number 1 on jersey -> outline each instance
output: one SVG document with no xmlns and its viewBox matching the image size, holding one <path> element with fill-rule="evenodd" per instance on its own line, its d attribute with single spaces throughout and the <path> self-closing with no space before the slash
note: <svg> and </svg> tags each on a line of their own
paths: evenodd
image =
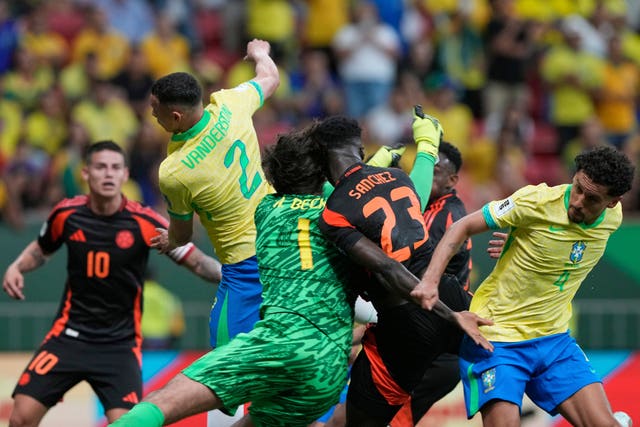
<svg viewBox="0 0 640 427">
<path fill-rule="evenodd" d="M 298 230 L 298 244 L 300 253 L 301 270 L 308 270 L 313 268 L 313 261 L 310 238 L 310 220 L 307 218 L 299 218 L 297 230 Z"/>
</svg>

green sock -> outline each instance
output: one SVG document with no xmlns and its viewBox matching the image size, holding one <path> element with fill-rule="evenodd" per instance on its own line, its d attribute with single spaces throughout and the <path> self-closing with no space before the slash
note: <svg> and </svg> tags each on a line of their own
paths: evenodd
<svg viewBox="0 0 640 427">
<path fill-rule="evenodd" d="M 141 426 L 150 427 L 161 427 L 164 422 L 164 416 L 161 410 L 154 404 L 150 402 L 142 402 L 135 405 L 130 411 L 108 426 L 123 427 L 137 427 Z"/>
</svg>

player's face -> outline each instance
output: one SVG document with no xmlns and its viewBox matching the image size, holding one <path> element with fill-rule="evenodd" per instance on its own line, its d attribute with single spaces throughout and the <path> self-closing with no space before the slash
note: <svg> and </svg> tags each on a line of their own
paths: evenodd
<svg viewBox="0 0 640 427">
<path fill-rule="evenodd" d="M 165 105 L 161 104 L 155 95 L 150 95 L 150 103 L 152 110 L 152 114 L 156 119 L 159 124 L 167 131 L 173 133 L 177 133 L 178 131 L 181 115 L 177 112 L 172 110 Z"/>
<path fill-rule="evenodd" d="M 573 222 L 579 223 L 592 224 L 602 213 L 605 209 L 614 207 L 621 198 L 608 196 L 608 187 L 594 183 L 583 171 L 578 171 L 573 178 L 573 183 L 570 194 L 568 213 L 569 219 Z"/>
<path fill-rule="evenodd" d="M 454 187 L 458 180 L 458 176 L 454 171 L 453 165 L 445 155 L 439 152 L 439 161 L 434 167 L 432 187 L 430 195 L 430 201 L 438 198 L 449 192 Z"/>
<path fill-rule="evenodd" d="M 128 179 L 129 175 L 128 169 L 125 165 L 123 154 L 110 150 L 102 150 L 92 154 L 90 162 L 82 169 L 83 177 L 88 184 L 91 195 L 99 196 L 103 198 L 111 198 L 116 197 L 120 194 L 122 186 Z"/>
</svg>

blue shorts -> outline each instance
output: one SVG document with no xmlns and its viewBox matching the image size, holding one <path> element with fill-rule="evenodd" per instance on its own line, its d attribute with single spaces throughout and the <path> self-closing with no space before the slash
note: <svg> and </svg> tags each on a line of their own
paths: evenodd
<svg viewBox="0 0 640 427">
<path fill-rule="evenodd" d="M 250 331 L 259 319 L 259 309 L 262 302 L 262 286 L 259 280 L 257 258 L 253 256 L 238 263 L 222 265 L 222 279 L 219 285 L 214 304 L 211 310 L 209 322 L 210 334 L 210 343 L 213 348 L 226 344 L 239 333 Z"/>
<path fill-rule="evenodd" d="M 460 371 L 463 385 L 468 419 L 472 417 L 489 401 L 500 400 L 514 403 L 521 409 L 523 396 L 525 392 L 533 402 L 551 415 L 556 415 L 558 405 L 589 384 L 601 382 L 601 378 L 596 374 L 583 351 L 569 333 L 563 333 L 525 341 L 509 343 L 505 342 L 492 342 L 495 348 L 493 354 L 478 346 L 468 337 L 464 336 L 460 349 Z"/>
</svg>

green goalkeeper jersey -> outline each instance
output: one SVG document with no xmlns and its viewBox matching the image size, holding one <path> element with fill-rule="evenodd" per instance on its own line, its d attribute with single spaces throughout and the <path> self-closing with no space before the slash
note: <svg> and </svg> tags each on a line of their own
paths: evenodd
<svg viewBox="0 0 640 427">
<path fill-rule="evenodd" d="M 255 222 L 257 230 L 256 247 L 260 276 L 263 286 L 263 303 L 261 307 L 261 315 L 279 312 L 288 312 L 298 314 L 340 345 L 350 345 L 353 320 L 352 300 L 349 295 L 347 279 L 348 273 L 348 261 L 333 245 L 324 238 L 318 227 L 318 219 L 324 208 L 326 199 L 318 195 L 286 195 L 268 194 L 259 204 L 255 213 Z"/>
</svg>

